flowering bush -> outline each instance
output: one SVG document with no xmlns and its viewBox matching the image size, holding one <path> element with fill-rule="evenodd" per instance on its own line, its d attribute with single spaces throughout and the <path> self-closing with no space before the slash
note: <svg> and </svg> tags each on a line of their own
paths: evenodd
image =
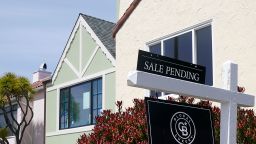
<svg viewBox="0 0 256 144">
<path fill-rule="evenodd" d="M 118 112 L 114 113 L 109 110 L 103 110 L 102 115 L 96 118 L 96 124 L 92 132 L 88 135 L 84 134 L 78 139 L 77 143 L 80 144 L 148 144 L 148 140 L 146 118 L 144 101 L 136 99 L 133 101 L 135 106 L 127 108 L 124 112 L 122 109 L 122 102 L 118 101 L 116 104 L 118 108 Z M 238 119 L 237 142 L 239 144 L 251 144 L 256 143 L 256 117 L 253 110 L 247 110 L 238 108 Z M 212 106 L 212 103 L 208 101 L 200 101 L 195 103 L 194 98 L 190 98 L 182 96 L 178 97 L 180 98 L 174 99 L 169 96 L 168 100 L 184 103 L 194 104 L 201 106 L 211 107 L 213 114 L 213 119 L 215 131 L 215 137 L 216 143 L 220 143 L 220 110 L 218 107 Z"/>
</svg>

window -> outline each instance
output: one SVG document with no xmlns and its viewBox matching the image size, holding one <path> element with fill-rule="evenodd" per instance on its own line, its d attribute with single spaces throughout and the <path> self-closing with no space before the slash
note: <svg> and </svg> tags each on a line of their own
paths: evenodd
<svg viewBox="0 0 256 144">
<path fill-rule="evenodd" d="M 211 25 L 210 25 L 196 29 L 193 29 L 181 34 L 166 38 L 158 41 L 151 45 L 149 45 L 149 51 L 153 53 L 159 54 L 170 57 L 176 59 L 184 61 L 201 65 L 206 67 L 206 79 L 205 84 L 209 85 L 213 85 L 212 61 L 212 38 Z M 155 95 L 157 94 L 159 96 L 159 92 L 156 92 L 152 91 L 150 95 Z"/>
<path fill-rule="evenodd" d="M 59 117 L 60 123 L 60 129 L 74 128 L 77 127 L 95 124 L 95 117 L 99 115 L 102 109 L 102 79 L 100 78 L 98 79 L 97 79 L 73 86 L 66 88 L 60 90 L 60 119 Z"/>
<path fill-rule="evenodd" d="M 2 110 L 0 110 L 0 128 L 5 128 L 7 125 L 5 121 L 4 115 Z M 10 121 L 12 125 L 16 125 L 15 124 L 13 120 L 11 117 L 11 107 L 6 107 L 6 111 Z M 13 105 L 12 112 L 15 119 L 17 120 L 17 105 Z M 8 129 L 8 136 L 13 136 L 13 134 L 9 128 Z"/>
</svg>

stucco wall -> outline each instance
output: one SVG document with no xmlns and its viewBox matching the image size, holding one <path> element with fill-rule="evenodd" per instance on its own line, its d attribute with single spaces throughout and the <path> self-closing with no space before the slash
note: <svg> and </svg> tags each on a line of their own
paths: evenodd
<svg viewBox="0 0 256 144">
<path fill-rule="evenodd" d="M 34 117 L 33 115 L 32 126 L 33 130 L 32 137 L 33 144 L 44 144 L 44 91 L 42 90 L 40 90 L 34 98 L 33 105 Z"/>
<path fill-rule="evenodd" d="M 119 18 L 122 17 L 123 14 L 133 1 L 134 0 L 117 0 L 117 4 L 119 4 L 119 6 L 117 6 L 119 14 Z"/>
<path fill-rule="evenodd" d="M 256 1 L 250 0 L 245 1 L 227 0 L 192 0 L 188 1 L 184 0 L 146 0 L 141 2 L 117 34 L 116 37 L 117 57 L 116 65 L 117 70 L 116 74 L 117 84 L 117 96 L 119 100 L 124 100 L 125 105 L 131 105 L 131 100 L 135 97 L 143 97 L 145 94 L 145 90 L 129 87 L 127 85 L 127 78 L 128 72 L 136 68 L 138 49 L 145 49 L 145 43 L 160 37 L 167 35 L 208 20 L 212 20 L 212 32 L 213 54 L 213 80 L 214 86 L 218 87 L 222 87 L 221 76 L 221 65 L 228 60 L 231 60 L 239 65 L 239 85 L 245 87 L 247 93 L 256 95 L 256 91 L 255 84 L 256 78 L 254 75 L 256 72 L 255 50 L 256 44 L 255 38 L 256 36 L 256 31 L 254 31 L 256 24 Z M 125 4 L 120 3 L 120 7 L 126 7 Z"/>
</svg>

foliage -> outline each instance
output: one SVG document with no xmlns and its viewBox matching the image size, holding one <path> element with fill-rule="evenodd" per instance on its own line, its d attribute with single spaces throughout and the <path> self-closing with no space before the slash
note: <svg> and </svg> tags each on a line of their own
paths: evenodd
<svg viewBox="0 0 256 144">
<path fill-rule="evenodd" d="M 23 77 L 16 76 L 16 75 L 12 73 L 8 73 L 1 77 L 0 78 L 0 109 L 2 112 L 4 116 L 5 121 L 9 130 L 13 133 L 16 138 L 16 143 L 19 144 L 21 143 L 26 127 L 29 125 L 33 117 L 33 113 L 31 105 L 30 107 L 30 102 L 33 98 L 33 89 L 28 79 L 27 79 Z M 20 119 L 22 120 L 18 121 L 17 122 L 17 117 L 16 115 L 15 108 L 16 104 L 20 110 L 22 115 Z"/>
<path fill-rule="evenodd" d="M 146 144 L 148 139 L 147 130 L 146 118 L 144 101 L 136 99 L 134 101 L 134 106 L 128 108 L 124 111 L 122 111 L 122 102 L 117 102 L 118 112 L 113 113 L 109 110 L 103 111 L 102 115 L 96 118 L 96 124 L 94 128 L 92 133 L 88 134 L 84 134 L 78 139 L 77 143 L 80 144 L 114 144 L 112 143 L 121 144 Z M 254 110 L 238 109 L 238 125 L 237 144 L 249 144 L 256 143 L 256 117 L 253 111 Z M 215 133 L 215 137 L 216 143 L 220 143 L 220 110 L 217 106 L 213 106 L 211 102 L 202 100 L 197 102 L 195 102 L 194 98 L 184 97 L 186 96 L 181 96 L 176 99 L 169 97 L 168 100 L 184 103 L 194 104 L 199 106 L 210 107 L 213 113 L 213 118 Z"/>
<path fill-rule="evenodd" d="M 122 111 L 122 102 L 118 101 L 116 104 L 118 107 L 118 112 L 114 113 L 113 113 L 109 110 L 105 110 L 102 112 L 102 116 L 97 117 L 96 120 L 96 124 L 92 133 L 88 136 L 86 134 L 82 135 L 80 139 L 78 141 L 79 144 L 111 144 L 115 143 L 122 144 L 146 144 L 147 142 L 147 128 L 145 118 L 146 120 L 145 113 L 145 109 L 143 101 L 139 100 L 135 99 L 137 100 L 134 100 L 134 107 L 127 108 L 126 111 Z"/>
<path fill-rule="evenodd" d="M 9 144 L 8 140 L 7 139 L 8 133 L 8 129 L 6 128 L 0 128 L 0 144 Z"/>
</svg>

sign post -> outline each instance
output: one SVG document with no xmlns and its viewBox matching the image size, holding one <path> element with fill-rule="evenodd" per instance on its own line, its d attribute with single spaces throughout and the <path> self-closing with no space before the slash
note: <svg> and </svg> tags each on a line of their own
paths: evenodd
<svg viewBox="0 0 256 144">
<path fill-rule="evenodd" d="M 190 96 L 196 98 L 219 102 L 221 103 L 221 133 L 220 137 L 221 141 L 221 144 L 232 144 L 236 143 L 236 136 L 237 114 L 237 106 L 249 107 L 253 107 L 255 102 L 255 96 L 241 93 L 238 93 L 236 89 L 237 85 L 237 65 L 230 62 L 224 63 L 223 75 L 224 79 L 224 85 L 225 89 L 217 88 L 206 85 L 191 82 L 173 78 L 171 77 L 163 77 L 163 76 L 140 71 L 132 71 L 128 76 L 127 82 L 129 86 L 142 88 L 149 89 L 154 89 L 160 91 L 182 95 Z"/>
</svg>

